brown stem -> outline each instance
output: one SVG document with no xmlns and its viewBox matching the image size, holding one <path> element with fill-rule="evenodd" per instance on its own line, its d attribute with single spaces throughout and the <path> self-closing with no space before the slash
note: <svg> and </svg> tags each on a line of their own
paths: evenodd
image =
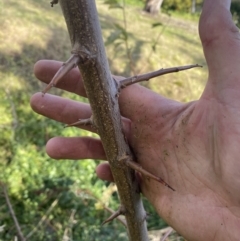
<svg viewBox="0 0 240 241">
<path fill-rule="evenodd" d="M 8 195 L 6 186 L 3 184 L 2 186 L 4 195 L 5 197 L 6 203 L 8 207 L 10 214 L 14 222 L 17 232 L 18 235 L 21 241 L 26 241 L 26 240 L 22 232 L 18 221 L 12 206 Z"/>
</svg>

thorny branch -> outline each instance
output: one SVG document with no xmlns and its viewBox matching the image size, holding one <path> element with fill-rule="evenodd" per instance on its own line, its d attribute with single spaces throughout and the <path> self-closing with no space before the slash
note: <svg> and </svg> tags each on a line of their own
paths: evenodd
<svg viewBox="0 0 240 241">
<path fill-rule="evenodd" d="M 129 85 L 161 75 L 196 67 L 200 65 L 195 65 L 171 68 L 164 70 L 160 70 L 150 73 L 124 79 L 118 84 L 114 83 L 108 64 L 102 39 L 102 36 L 96 8 L 94 0 L 52 0 L 51 6 L 59 2 L 64 15 L 72 45 L 72 55 L 69 59 L 56 74 L 53 79 L 43 92 L 43 94 L 53 86 L 68 72 L 77 65 L 80 70 L 86 92 L 93 114 L 91 122 L 85 120 L 85 124 L 89 124 L 93 123 L 101 139 L 115 181 L 118 188 L 119 195 L 121 202 L 121 209 L 124 210 L 128 229 L 129 239 L 133 241 L 148 241 L 148 236 L 145 219 L 146 219 L 146 214 L 141 201 L 141 197 L 138 191 L 139 189 L 134 170 L 136 170 L 160 182 L 172 190 L 175 190 L 161 179 L 150 174 L 141 167 L 133 162 L 133 155 L 124 135 L 122 127 L 120 111 L 117 97 L 121 89 Z M 117 216 L 121 211 L 113 215 Z M 84 124 L 82 120 L 79 124 Z M 110 216 L 110 220 L 114 219 Z"/>
</svg>

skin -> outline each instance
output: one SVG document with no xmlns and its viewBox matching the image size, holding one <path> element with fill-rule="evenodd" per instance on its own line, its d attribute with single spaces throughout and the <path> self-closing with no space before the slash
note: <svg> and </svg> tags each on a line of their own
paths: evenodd
<svg viewBox="0 0 240 241">
<path fill-rule="evenodd" d="M 186 104 L 170 100 L 138 85 L 132 85 L 122 91 L 119 100 L 125 133 L 140 165 L 147 170 L 162 178 L 174 188 L 175 192 L 152 180 L 148 180 L 142 176 L 140 182 L 142 192 L 153 205 L 161 217 L 165 219 L 169 224 L 189 241 L 213 241 L 240 240 L 240 113 L 239 109 L 240 93 L 238 89 L 240 85 L 240 35 L 238 30 L 231 20 L 230 7 L 230 0 L 205 0 L 199 26 L 199 31 L 202 44 L 209 70 L 208 82 L 200 99 Z M 72 123 L 81 118 L 90 118 L 91 111 L 88 105 L 70 100 L 47 94 L 43 98 L 40 92 L 31 98 L 31 105 L 34 111 L 49 118 L 65 123 Z M 47 153 L 53 158 L 60 159 L 82 159 L 86 158 L 105 159 L 105 155 L 100 140 L 83 137 L 70 138 L 56 137 L 48 141 L 46 148 Z M 86 96 L 78 69 L 73 69 L 58 86 L 58 87 L 82 96 Z M 45 60 L 37 62 L 34 70 L 37 78 L 44 82 L 48 83 L 62 64 L 58 62 Z M 96 170 L 98 177 L 105 180 L 113 181 L 110 169 L 107 163 L 101 163 Z"/>
</svg>

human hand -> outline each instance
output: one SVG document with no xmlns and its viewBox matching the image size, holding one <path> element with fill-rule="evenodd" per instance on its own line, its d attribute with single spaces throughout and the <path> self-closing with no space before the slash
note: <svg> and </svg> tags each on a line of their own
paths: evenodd
<svg viewBox="0 0 240 241">
<path fill-rule="evenodd" d="M 120 95 L 119 102 L 122 116 L 124 116 L 124 129 L 129 142 L 140 165 L 147 170 L 162 178 L 176 190 L 175 192 L 154 181 L 142 176 L 140 184 L 142 192 L 154 206 L 159 214 L 175 229 L 187 239 L 193 241 L 214 241 L 239 240 L 240 234 L 240 163 L 239 159 L 240 139 L 240 116 L 238 109 L 240 98 L 238 88 L 240 84 L 240 37 L 239 32 L 232 22 L 229 10 L 230 0 L 205 0 L 203 11 L 201 16 L 199 29 L 205 55 L 209 69 L 209 78 L 205 89 L 200 99 L 191 103 L 183 104 L 163 97 L 138 85 L 133 85 L 123 90 Z M 40 114 L 64 123 L 72 123 L 79 119 L 89 118 L 91 114 L 90 106 L 77 102 L 46 94 L 43 99 L 40 92 L 32 97 L 31 102 L 32 108 Z M 82 137 L 74 138 L 55 137 L 49 141 L 46 148 L 48 154 L 52 157 L 58 159 L 81 159 L 85 158 L 106 159 L 100 140 Z M 75 68 L 59 83 L 58 87 L 82 96 L 86 96 L 79 72 Z M 40 61 L 35 66 L 35 74 L 40 80 L 48 83 L 62 64 L 54 61 Z M 103 179 L 112 181 L 112 176 L 108 164 L 104 163 L 97 168 L 97 175 Z"/>
</svg>

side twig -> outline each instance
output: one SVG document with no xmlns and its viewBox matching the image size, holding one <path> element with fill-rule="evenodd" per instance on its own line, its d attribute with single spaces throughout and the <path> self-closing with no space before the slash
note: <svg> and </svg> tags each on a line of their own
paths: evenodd
<svg viewBox="0 0 240 241">
<path fill-rule="evenodd" d="M 160 240 L 161 241 L 166 241 L 166 240 L 173 231 L 173 230 L 170 226 L 169 229 Z"/>
<path fill-rule="evenodd" d="M 55 199 L 53 203 L 52 203 L 50 207 L 44 215 L 39 222 L 31 232 L 26 236 L 26 240 L 30 238 L 38 229 L 43 223 L 47 218 L 50 213 L 51 213 L 54 208 L 58 203 L 58 199 Z"/>
<path fill-rule="evenodd" d="M 64 232 L 64 234 L 62 240 L 63 241 L 67 241 L 72 240 L 72 230 L 73 226 L 76 222 L 76 219 L 75 221 L 74 217 L 76 213 L 76 210 L 72 210 L 68 223 L 68 228 L 67 226 Z"/>
<path fill-rule="evenodd" d="M 21 230 L 19 223 L 17 219 L 11 203 L 8 195 L 6 186 L 3 184 L 2 186 L 4 195 L 5 197 L 6 203 L 8 207 L 10 213 L 15 225 L 17 232 L 18 235 L 21 241 L 26 241 L 26 240 Z"/>
</svg>

